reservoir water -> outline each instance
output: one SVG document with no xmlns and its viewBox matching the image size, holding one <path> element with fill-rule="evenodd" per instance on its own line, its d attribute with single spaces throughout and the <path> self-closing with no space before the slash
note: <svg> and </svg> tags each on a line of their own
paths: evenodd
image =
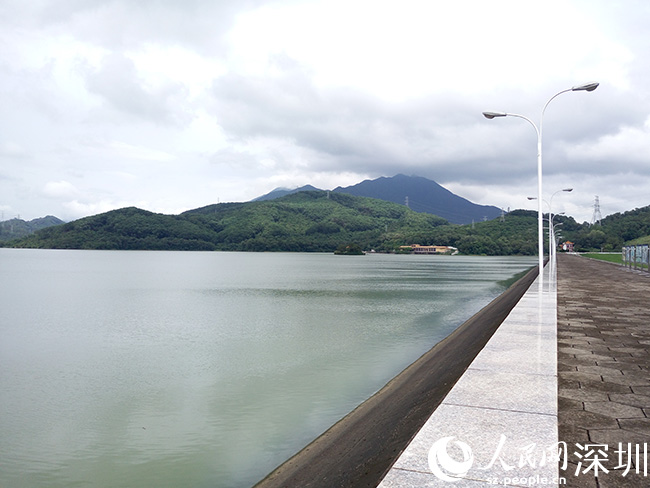
<svg viewBox="0 0 650 488">
<path fill-rule="evenodd" d="M 0 249 L 0 487 L 249 487 L 337 421 L 504 290 L 509 279 L 536 264 L 535 257 L 482 257 L 398 255 L 336 256 L 328 254 L 184 252 L 133 252 Z"/>
</svg>

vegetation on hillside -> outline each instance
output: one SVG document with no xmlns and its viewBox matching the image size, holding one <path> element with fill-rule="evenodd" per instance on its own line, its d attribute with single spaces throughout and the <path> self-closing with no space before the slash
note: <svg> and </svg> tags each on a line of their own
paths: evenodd
<svg viewBox="0 0 650 488">
<path fill-rule="evenodd" d="M 8 241 L 26 236 L 38 230 L 48 227 L 62 224 L 63 221 L 53 216 L 47 216 L 29 221 L 25 221 L 19 218 L 15 218 L 1 222 L 0 223 L 0 241 Z"/>
<path fill-rule="evenodd" d="M 588 223 L 578 224 L 572 217 L 557 216 L 553 219 L 555 223 L 562 222 L 563 224 L 560 229 L 565 240 L 569 240 L 575 243 L 575 250 L 583 252 L 588 251 L 619 251 L 623 245 L 630 243 L 644 243 L 635 241 L 650 235 L 650 205 L 629 211 L 610 215 L 605 218 L 599 224 L 589 225 Z"/>
<path fill-rule="evenodd" d="M 131 207 L 84 218 L 65 224 L 46 228 L 22 239 L 5 244 L 16 247 L 81 249 L 154 250 L 303 251 L 333 252 L 353 245 L 365 250 L 392 252 L 407 244 L 455 246 L 463 254 L 486 255 L 537 255 L 537 212 L 518 210 L 508 213 L 505 218 L 465 225 L 450 224 L 442 218 L 430 214 L 413 212 L 407 206 L 381 200 L 326 191 L 306 191 L 292 194 L 274 200 L 211 205 L 176 215 L 162 215 Z M 557 215 L 554 219 L 565 240 L 574 241 L 576 251 L 603 250 L 618 251 L 626 241 L 650 235 L 650 207 L 605 217 L 600 225 L 578 224 L 573 218 Z"/>
<path fill-rule="evenodd" d="M 259 251 L 321 251 L 332 252 L 341 244 L 355 243 L 366 249 L 381 245 L 384 236 L 388 233 L 399 243 L 410 234 L 448 224 L 445 220 L 432 215 L 413 212 L 404 206 L 380 200 L 315 191 L 297 193 L 272 201 L 220 204 L 189 211 L 177 216 L 157 214 L 136 208 L 128 208 L 112 211 L 43 230 L 11 244 L 16 247 L 84 249 L 218 250 Z"/>
</svg>

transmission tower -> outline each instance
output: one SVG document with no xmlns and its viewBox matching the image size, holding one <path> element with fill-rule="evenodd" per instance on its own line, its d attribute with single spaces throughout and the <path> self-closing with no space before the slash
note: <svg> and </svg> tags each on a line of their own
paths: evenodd
<svg viewBox="0 0 650 488">
<path fill-rule="evenodd" d="M 593 215 L 592 218 L 591 225 L 598 224 L 599 224 L 600 226 L 602 217 L 600 207 L 599 201 L 599 197 L 595 196 Z"/>
<path fill-rule="evenodd" d="M 407 208 L 411 208 L 409 206 L 409 198 L 407 195 L 405 198 L 405 205 Z"/>
</svg>

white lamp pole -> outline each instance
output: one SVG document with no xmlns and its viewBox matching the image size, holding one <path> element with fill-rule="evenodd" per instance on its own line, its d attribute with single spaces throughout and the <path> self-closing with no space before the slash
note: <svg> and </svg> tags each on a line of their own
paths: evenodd
<svg viewBox="0 0 650 488">
<path fill-rule="evenodd" d="M 554 232 L 553 224 L 552 203 L 553 198 L 557 193 L 564 192 L 569 192 L 573 191 L 573 188 L 565 188 L 552 193 L 549 203 L 549 220 L 550 224 L 549 229 L 549 258 L 551 261 L 552 266 L 549 270 L 549 279 L 551 279 L 551 273 L 555 273 L 555 245 L 554 247 L 555 238 L 553 234 Z"/>
<path fill-rule="evenodd" d="M 542 129 L 544 113 L 547 107 L 551 101 L 561 94 L 571 91 L 594 91 L 600 84 L 594 82 L 575 86 L 571 88 L 563 90 L 557 93 L 546 102 L 541 113 L 539 129 L 532 120 L 522 115 L 518 114 L 502 112 L 483 112 L 484 116 L 489 119 L 500 117 L 511 116 L 521 118 L 529 122 L 535 130 L 537 135 L 537 155 L 538 189 L 538 239 L 539 269 L 539 277 L 540 291 L 543 287 L 543 260 L 544 256 L 543 249 L 543 224 L 542 201 Z"/>
</svg>

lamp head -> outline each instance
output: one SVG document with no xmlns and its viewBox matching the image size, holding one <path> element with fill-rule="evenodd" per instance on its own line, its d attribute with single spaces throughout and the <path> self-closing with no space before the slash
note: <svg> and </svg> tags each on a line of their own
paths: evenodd
<svg viewBox="0 0 650 488">
<path fill-rule="evenodd" d="M 595 82 L 590 82 L 592 83 L 587 83 L 582 85 L 578 85 L 571 88 L 572 91 L 594 91 L 599 85 L 599 83 Z"/>
<path fill-rule="evenodd" d="M 573 188 L 567 188 L 565 189 L 561 190 L 565 192 L 569 192 L 573 191 Z"/>
<path fill-rule="evenodd" d="M 488 119 L 492 119 L 496 117 L 503 117 L 507 116 L 507 113 L 503 112 L 483 112 L 484 117 L 485 117 Z"/>
</svg>

